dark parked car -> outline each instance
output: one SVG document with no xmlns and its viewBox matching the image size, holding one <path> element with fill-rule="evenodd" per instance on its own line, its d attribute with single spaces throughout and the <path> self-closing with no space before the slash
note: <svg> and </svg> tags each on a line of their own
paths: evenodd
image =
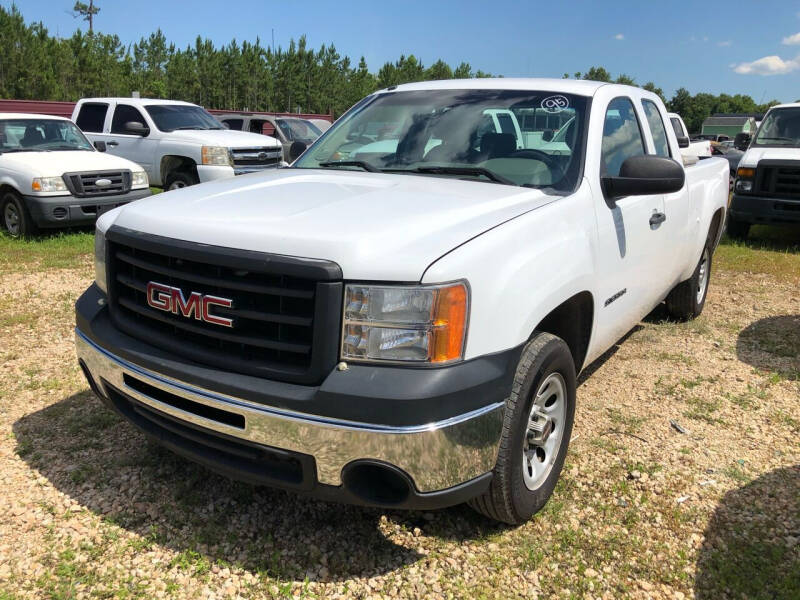
<svg viewBox="0 0 800 600">
<path fill-rule="evenodd" d="M 718 156 L 728 160 L 730 167 L 730 185 L 731 189 L 736 176 L 736 170 L 744 152 L 735 148 L 717 144 L 712 144 L 711 151 L 713 156 Z"/>
</svg>

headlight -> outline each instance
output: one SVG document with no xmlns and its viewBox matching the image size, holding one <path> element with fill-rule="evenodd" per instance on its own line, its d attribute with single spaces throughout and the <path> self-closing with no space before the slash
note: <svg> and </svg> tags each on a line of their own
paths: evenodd
<svg viewBox="0 0 800 600">
<path fill-rule="evenodd" d="M 735 185 L 735 191 L 742 192 L 748 193 L 753 191 L 753 187 L 755 174 L 755 169 L 743 167 L 737 169 L 737 177 Z"/>
<path fill-rule="evenodd" d="M 49 177 L 33 178 L 31 188 L 33 192 L 64 192 L 68 191 L 65 183 L 62 177 L 59 176 L 55 177 Z"/>
<path fill-rule="evenodd" d="M 106 242 L 104 233 L 101 231 L 96 229 L 95 234 L 95 246 L 94 251 L 95 257 L 95 279 L 97 286 L 107 295 L 106 256 Z"/>
<path fill-rule="evenodd" d="M 214 146 L 203 146 L 201 151 L 202 157 L 202 164 L 206 165 L 227 166 L 233 166 L 233 161 L 229 149 L 226 147 Z"/>
<path fill-rule="evenodd" d="M 146 172 L 142 170 L 143 171 L 136 171 L 132 172 L 131 177 L 131 189 L 138 189 L 145 188 L 149 187 L 149 180 Z"/>
<path fill-rule="evenodd" d="M 342 360 L 361 361 L 390 361 L 420 363 L 444 363 L 462 359 L 466 332 L 469 294 L 466 282 L 434 286 L 379 286 L 352 284 L 346 286 L 345 293 L 341 355 Z"/>
</svg>

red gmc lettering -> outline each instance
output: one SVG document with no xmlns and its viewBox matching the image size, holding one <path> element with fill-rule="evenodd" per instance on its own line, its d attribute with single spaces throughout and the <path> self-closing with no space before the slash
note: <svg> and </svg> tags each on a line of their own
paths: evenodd
<svg viewBox="0 0 800 600">
<path fill-rule="evenodd" d="M 212 314 L 211 307 L 216 306 L 231 308 L 234 302 L 230 299 L 213 296 L 205 296 L 197 292 L 192 292 L 187 299 L 181 289 L 150 281 L 146 288 L 147 304 L 153 308 L 185 317 L 203 321 L 213 324 L 228 327 L 233 327 L 233 319 Z"/>
</svg>

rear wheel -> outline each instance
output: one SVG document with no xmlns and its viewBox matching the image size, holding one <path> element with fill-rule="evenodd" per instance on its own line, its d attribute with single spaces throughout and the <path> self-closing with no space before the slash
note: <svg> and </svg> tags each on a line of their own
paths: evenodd
<svg viewBox="0 0 800 600">
<path fill-rule="evenodd" d="M 726 231 L 729 237 L 733 239 L 742 240 L 747 238 L 751 224 L 746 222 L 736 220 L 729 215 L 726 228 Z"/>
<path fill-rule="evenodd" d="M 666 299 L 667 309 L 671 316 L 682 321 L 691 320 L 699 316 L 702 312 L 707 295 L 711 271 L 712 257 L 712 242 L 709 237 L 706 242 L 698 262 L 691 278 L 677 285 L 669 294 Z"/>
<path fill-rule="evenodd" d="M 19 196 L 12 192 L 6 192 L 0 200 L 0 214 L 3 226 L 8 233 L 13 237 L 28 237 L 34 235 L 38 232 L 38 228 Z"/>
<path fill-rule="evenodd" d="M 170 173 L 167 177 L 165 187 L 166 191 L 187 187 L 199 183 L 197 175 L 187 171 L 177 171 Z"/>
<path fill-rule="evenodd" d="M 506 402 L 500 448 L 489 490 L 468 502 L 473 509 L 493 519 L 515 525 L 521 524 L 542 509 L 552 494 L 563 466 L 571 434 L 574 417 L 576 390 L 575 368 L 571 352 L 563 340 L 548 333 L 537 333 L 524 349 L 515 376 L 511 393 Z"/>
</svg>

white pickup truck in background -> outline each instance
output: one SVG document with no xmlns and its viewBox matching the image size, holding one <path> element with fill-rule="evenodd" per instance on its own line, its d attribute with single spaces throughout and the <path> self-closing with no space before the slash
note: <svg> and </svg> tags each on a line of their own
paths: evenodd
<svg viewBox="0 0 800 600">
<path fill-rule="evenodd" d="M 97 222 L 96 281 L 76 303 L 76 355 L 90 386 L 104 403 L 170 449 L 232 477 L 333 500 L 396 508 L 430 509 L 466 502 L 489 518 L 521 524 L 547 503 L 562 469 L 572 431 L 578 372 L 603 354 L 660 303 L 677 319 L 693 319 L 704 309 L 713 254 L 721 234 L 728 197 L 729 163 L 713 157 L 684 168 L 676 135 L 660 97 L 638 88 L 597 82 L 536 79 L 483 79 L 406 84 L 372 94 L 347 112 L 289 168 L 240 180 L 217 181 L 111 211 Z M 559 116 L 550 130 L 563 135 L 556 143 L 499 130 L 494 118 L 513 113 L 518 124 L 538 112 Z M 394 143 L 375 146 L 386 132 Z"/>
<path fill-rule="evenodd" d="M 687 128 L 681 116 L 676 113 L 668 113 L 669 119 L 672 126 L 680 147 L 681 153 L 687 163 L 691 163 L 696 162 L 699 158 L 712 157 L 711 144 L 710 140 L 703 140 L 691 141 Z"/>
<path fill-rule="evenodd" d="M 247 132 L 227 130 L 216 118 L 199 106 L 185 102 L 166 100 L 130 98 L 90 98 L 79 100 L 71 117 L 98 149 L 133 161 L 141 165 L 148 174 L 151 184 L 168 190 L 241 174 L 276 168 L 282 163 L 282 147 L 279 141 L 272 137 Z"/>
<path fill-rule="evenodd" d="M 130 161 L 98 152 L 73 122 L 61 117 L 20 113 L 0 113 L 0 220 L 3 228 L 13 237 L 26 237 L 36 234 L 40 228 L 51 228 L 91 225 L 101 212 L 150 195 L 148 177 L 140 166 Z"/>
</svg>

